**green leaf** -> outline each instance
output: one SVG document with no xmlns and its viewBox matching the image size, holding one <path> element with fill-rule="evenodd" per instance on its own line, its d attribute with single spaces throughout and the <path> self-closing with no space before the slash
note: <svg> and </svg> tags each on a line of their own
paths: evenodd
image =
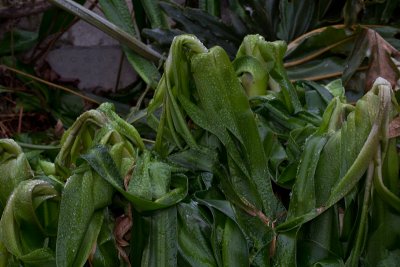
<svg viewBox="0 0 400 267">
<path fill-rule="evenodd" d="M 91 253 L 92 258 L 91 259 L 93 266 L 99 266 L 104 267 L 111 266 L 119 261 L 118 254 L 116 246 L 116 241 L 114 237 L 114 230 L 115 224 L 111 221 L 113 220 L 110 215 L 110 212 L 106 212 L 109 210 L 105 208 L 104 215 L 104 219 L 99 233 L 97 237 L 95 251 Z"/>
<path fill-rule="evenodd" d="M 246 90 L 254 90 L 259 95 L 263 94 L 267 88 L 262 88 L 269 79 L 263 75 L 269 75 L 278 85 L 277 90 L 281 91 L 287 109 L 292 113 L 296 113 L 300 111 L 301 107 L 295 89 L 289 80 L 283 65 L 283 58 L 285 54 L 287 46 L 283 41 L 267 42 L 261 35 L 249 35 L 244 38 L 241 46 L 239 47 L 234 64 L 239 72 L 245 71 L 249 64 L 240 63 L 240 60 L 248 61 L 247 56 L 254 58 L 260 63 L 256 66 L 251 62 L 251 68 L 248 72 L 254 77 L 252 77 L 254 84 L 250 86 L 244 86 Z M 242 79 L 242 85 L 244 80 Z"/>
<path fill-rule="evenodd" d="M 229 219 L 227 219 L 225 225 L 223 236 L 222 252 L 223 266 L 230 267 L 230 266 L 234 267 L 235 266 L 240 267 L 249 266 L 248 249 L 245 238 L 243 234 L 239 228 L 236 223 Z"/>
<path fill-rule="evenodd" d="M 313 81 L 325 79 L 326 78 L 335 77 L 343 72 L 345 64 L 345 60 L 337 56 L 332 56 L 330 57 L 322 58 L 309 61 L 301 65 L 288 68 L 287 70 L 287 74 L 290 80 L 294 81 L 299 80 L 313 80 Z"/>
<path fill-rule="evenodd" d="M 139 37 L 139 33 L 136 32 L 131 18 L 128 7 L 125 1 L 118 0 L 114 0 L 110 1 L 100 0 L 99 2 L 102 9 L 108 19 L 117 26 L 126 31 L 129 35 Z M 131 64 L 135 70 L 144 81 L 153 88 L 156 88 L 158 82 L 160 78 L 159 72 L 154 64 L 146 59 L 136 50 L 124 45 L 123 50 L 128 60 Z"/>
<path fill-rule="evenodd" d="M 337 79 L 327 84 L 325 87 L 334 97 L 339 97 L 341 101 L 345 101 L 344 100 L 345 89 L 342 84 L 342 80 L 341 79 Z"/>
<path fill-rule="evenodd" d="M 163 143 L 167 140 L 178 147 L 182 148 L 183 141 L 193 148 L 197 147 L 195 140 L 185 120 L 186 113 L 183 108 L 178 105 L 178 99 L 177 95 L 184 95 L 190 98 L 189 83 L 189 75 L 190 58 L 192 54 L 208 51 L 201 42 L 195 37 L 187 35 L 183 35 L 176 38 L 171 46 L 170 52 L 165 65 L 165 71 L 161 79 L 154 96 L 148 107 L 148 120 L 156 121 L 154 127 L 157 131 L 157 135 L 155 149 L 161 156 L 166 156 L 168 152 Z M 155 117 L 155 112 L 162 105 L 164 106 L 159 122 Z"/>
<path fill-rule="evenodd" d="M 393 170 L 389 170 L 385 169 L 390 173 L 383 173 L 383 163 L 381 158 L 377 163 L 377 171 L 373 181 L 374 183 L 374 187 L 379 197 L 397 211 L 400 212 L 400 199 L 397 193 L 396 195 L 397 188 L 393 185 L 397 184 L 398 177 L 397 175 L 399 166 L 398 163 L 398 157 L 395 151 L 395 140 L 391 140 L 389 143 L 388 155 L 386 156 L 385 163 L 388 164 L 384 167 L 389 168 L 393 168 Z M 387 182 L 393 189 L 393 192 L 385 185 L 384 181 L 384 177 L 386 178 Z M 392 173 L 389 172 L 392 171 Z"/>
<path fill-rule="evenodd" d="M 178 208 L 178 244 L 179 252 L 186 261 L 192 266 L 216 266 L 217 264 L 213 252 L 209 238 L 211 231 L 211 226 L 209 221 L 205 216 L 205 215 L 195 202 L 192 202 L 188 204 L 184 203 L 180 203 L 177 208 Z"/>
<path fill-rule="evenodd" d="M 332 47 L 329 51 L 339 54 L 346 54 L 350 52 L 348 41 L 352 40 L 353 33 L 348 31 L 343 28 L 337 28 L 328 26 L 328 27 L 309 36 L 306 36 L 303 38 L 290 44 L 286 53 L 285 58 L 285 62 L 290 64 L 292 62 L 296 61 L 300 61 L 305 58 L 316 55 L 328 47 Z"/>
<path fill-rule="evenodd" d="M 315 1 L 310 0 L 304 1 L 292 1 L 284 0 L 280 1 L 279 8 L 281 17 L 281 21 L 278 28 L 277 35 L 279 38 L 288 42 L 292 40 L 296 37 L 306 32 L 310 25 L 314 14 L 315 5 Z"/>
<path fill-rule="evenodd" d="M 173 37 L 186 33 L 187 34 L 192 34 L 198 37 L 206 46 L 211 47 L 217 45 L 221 46 L 226 50 L 229 55 L 233 57 L 240 42 L 241 35 L 237 34 L 233 29 L 224 23 L 218 18 L 200 9 L 196 9 L 187 7 L 181 7 L 175 4 L 164 1 L 160 1 L 160 5 L 162 9 L 170 18 L 174 20 L 181 30 L 174 29 L 172 30 L 148 29 L 144 29 L 144 35 L 153 39 L 163 45 L 169 45 L 173 42 Z"/>
<path fill-rule="evenodd" d="M 304 151 L 300 159 L 301 164 L 299 166 L 296 176 L 296 181 L 292 191 L 292 195 L 288 212 L 288 219 L 294 218 L 307 212 L 312 209 L 316 206 L 316 191 L 314 178 L 318 163 L 319 158 L 322 151 L 328 139 L 325 135 L 314 134 L 310 137 L 305 144 Z"/>
<path fill-rule="evenodd" d="M 150 231 L 150 235 L 148 238 L 148 243 L 143 254 L 141 266 L 151 266 L 172 267 L 177 266 L 178 241 L 177 224 L 178 226 L 177 215 L 177 207 L 171 207 L 166 209 L 157 211 L 151 216 Z"/>
<path fill-rule="evenodd" d="M 0 43 L 0 56 L 9 55 L 12 53 L 17 54 L 17 53 L 26 51 L 33 47 L 36 44 L 38 35 L 36 32 L 33 32 L 21 30 L 12 30 L 12 31 L 5 33 L 3 37 L 1 38 Z"/>
<path fill-rule="evenodd" d="M 140 0 L 141 3 L 145 12 L 146 12 L 146 16 L 149 20 L 151 25 L 151 28 L 169 28 L 169 24 L 168 24 L 166 16 L 163 14 L 161 9 L 159 5 L 161 1 L 157 0 Z"/>
<path fill-rule="evenodd" d="M 151 181 L 145 179 L 152 179 L 156 178 L 158 174 L 151 173 L 148 166 L 143 166 L 142 172 L 148 172 L 145 177 L 142 177 L 142 186 L 145 181 L 149 187 L 147 188 L 147 192 L 151 194 L 151 198 L 149 195 L 143 196 L 143 187 L 130 187 L 127 192 L 124 187 L 123 180 L 119 171 L 108 151 L 106 147 L 102 146 L 97 146 L 92 149 L 86 154 L 82 156 L 97 173 L 118 191 L 128 200 L 133 203 L 135 208 L 140 211 L 155 210 L 165 208 L 173 205 L 181 201 L 186 195 L 188 186 L 187 181 L 187 177 L 182 174 L 172 174 L 170 169 L 166 177 L 161 177 L 164 179 L 166 178 L 171 179 L 171 185 L 167 192 L 163 193 L 161 196 L 155 192 L 156 187 L 150 189 Z M 134 172 L 130 180 L 136 179 Z"/>
<path fill-rule="evenodd" d="M 54 255 L 54 247 L 47 247 L 48 239 L 53 237 L 55 233 L 54 229 L 57 229 L 58 203 L 58 193 L 49 183 L 39 180 L 27 180 L 19 183 L 8 201 L 0 221 L 0 241 L 10 254 L 29 265 L 34 266 L 54 266 L 55 262 Z"/>
<path fill-rule="evenodd" d="M 237 74 L 240 78 L 242 85 L 246 91 L 247 95 L 250 97 L 260 95 L 264 95 L 266 92 L 268 80 L 268 72 L 264 69 L 262 64 L 258 61 L 252 57 L 248 56 L 243 56 L 236 59 L 233 63 L 235 70 Z"/>
<path fill-rule="evenodd" d="M 229 0 L 229 6 L 231 17 L 233 17 L 234 25 L 236 29 L 244 34 L 254 32 L 261 34 L 269 40 L 276 40 L 277 31 L 281 16 L 279 8 L 279 1 L 274 0 L 265 2 L 256 0 L 252 1 L 236 0 Z"/>
<path fill-rule="evenodd" d="M 132 207 L 132 219 L 135 223 L 135 227 L 132 227 L 131 231 L 130 250 L 130 258 L 129 256 L 130 262 L 141 263 L 143 258 L 143 253 L 148 245 L 150 233 L 151 216 L 144 216 L 134 209 Z"/>
<path fill-rule="evenodd" d="M 168 156 L 168 160 L 190 170 L 195 171 L 203 171 L 212 172 L 218 160 L 216 151 L 210 149 L 206 147 L 201 147 L 198 149 L 189 149 L 177 152 Z"/>
<path fill-rule="evenodd" d="M 19 145 L 14 141 L 10 139 L 0 139 L 0 172 L 3 175 L 0 175 L 0 214 L 1 214 L 7 203 L 9 197 L 13 191 L 18 185 L 22 181 L 29 179 L 33 177 L 33 173 L 26 157 Z"/>
<path fill-rule="evenodd" d="M 395 267 L 399 261 L 400 259 L 400 250 L 398 249 L 390 251 L 387 252 L 387 256 L 380 261 L 377 266 L 378 267 Z"/>
<path fill-rule="evenodd" d="M 101 210 L 94 213 L 89 223 L 88 222 L 88 227 L 84 236 L 83 237 L 81 245 L 78 249 L 79 252 L 78 252 L 76 256 L 75 261 L 72 266 L 84 266 L 93 250 L 93 244 L 96 244 L 97 239 L 102 226 L 104 217 L 103 214 L 103 210 L 102 212 Z"/>
<path fill-rule="evenodd" d="M 66 182 L 63 192 L 60 207 L 60 213 L 56 247 L 56 254 L 57 266 L 80 266 L 85 263 L 91 251 L 93 243 L 97 238 L 103 219 L 102 210 L 111 203 L 111 199 L 113 192 L 112 188 L 108 183 L 87 167 L 79 172 L 75 172 Z"/>
<path fill-rule="evenodd" d="M 272 192 L 270 181 L 264 177 L 269 177 L 268 170 L 265 168 L 266 158 L 261 142 L 256 123 L 245 94 L 237 80 L 232 66 L 225 52 L 220 47 L 214 47 L 207 53 L 198 54 L 193 56 L 191 66 L 196 87 L 196 95 L 198 93 L 199 103 L 191 103 L 180 94 L 180 101 L 188 114 L 193 121 L 202 128 L 214 134 L 225 146 L 228 154 L 243 174 L 244 182 L 248 188 L 252 191 L 251 195 L 242 195 L 241 189 L 237 188 L 237 193 L 248 199 L 254 201 L 253 205 L 259 209 L 263 209 L 269 216 L 273 216 L 278 209 L 278 205 L 275 197 Z M 214 115 L 219 113 L 219 117 Z"/>
<path fill-rule="evenodd" d="M 80 155 L 85 153 L 96 144 L 108 144 L 112 146 L 123 143 L 125 148 L 118 152 L 120 155 L 119 160 L 125 159 L 125 165 L 129 161 L 129 157 L 133 157 L 134 151 L 133 145 L 144 149 L 144 143 L 136 129 L 133 126 L 122 119 L 114 112 L 114 106 L 110 103 L 104 103 L 96 110 L 89 110 L 78 117 L 74 123 L 64 134 L 61 140 L 61 149 L 55 160 L 56 170 L 65 180 L 71 173 L 72 166 L 77 167 L 76 161 L 79 159 Z M 123 164 L 119 161 L 119 167 Z M 124 153 L 129 154 L 128 158 Z"/>
<path fill-rule="evenodd" d="M 378 145 L 387 126 L 391 107 L 391 88 L 387 81 L 378 78 L 372 90 L 357 102 L 355 110 L 348 115 L 346 121 L 342 123 L 337 119 L 341 117 L 340 113 L 330 111 L 332 115 L 324 116 L 324 121 L 320 129 L 337 129 L 341 124 L 341 128 L 331 135 L 320 156 L 314 179 L 316 183 L 318 195 L 315 208 L 308 207 L 308 212 L 304 211 L 303 215 L 290 219 L 286 222 L 278 226 L 279 231 L 293 229 L 293 225 L 297 224 L 299 225 L 314 218 L 346 196 L 357 185 L 370 163 L 378 148 Z"/>
</svg>

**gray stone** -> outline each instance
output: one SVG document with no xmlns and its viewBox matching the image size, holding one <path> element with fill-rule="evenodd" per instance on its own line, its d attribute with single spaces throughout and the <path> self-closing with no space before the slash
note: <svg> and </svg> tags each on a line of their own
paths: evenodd
<svg viewBox="0 0 400 267">
<path fill-rule="evenodd" d="M 67 46 L 63 46 L 50 52 L 47 58 L 47 61 L 54 72 L 60 75 L 60 81 L 66 81 L 79 80 L 78 88 L 87 91 L 107 91 L 114 90 L 117 79 L 119 63 L 122 51 L 119 46 L 93 46 L 89 47 Z M 118 88 L 126 87 L 137 79 L 137 75 L 132 68 L 127 60 L 124 59 Z"/>
<path fill-rule="evenodd" d="M 62 36 L 57 49 L 50 52 L 46 59 L 50 66 L 60 77 L 60 81 L 64 81 L 79 80 L 78 88 L 87 91 L 107 91 L 114 90 L 117 79 L 119 64 L 122 52 L 117 41 L 95 27 L 81 20 L 75 24 Z M 137 75 L 125 58 L 124 60 L 120 80 L 117 89 L 125 87 L 137 79 Z M 92 11 L 104 17 L 100 9 L 96 7 Z M 127 0 L 129 10 L 132 10 L 131 0 Z M 87 0 L 86 7 L 91 4 Z"/>
<path fill-rule="evenodd" d="M 75 24 L 61 37 L 61 42 L 76 46 L 83 46 L 87 47 L 96 46 L 103 46 L 118 45 L 118 41 L 117 41 L 100 30 L 84 21 L 80 20 Z M 95 8 L 93 11 L 98 14 L 104 17 L 99 9 Z"/>
</svg>

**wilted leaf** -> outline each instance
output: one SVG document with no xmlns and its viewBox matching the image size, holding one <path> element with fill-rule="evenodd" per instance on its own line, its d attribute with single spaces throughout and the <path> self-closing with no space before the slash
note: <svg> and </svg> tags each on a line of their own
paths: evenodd
<svg viewBox="0 0 400 267">
<path fill-rule="evenodd" d="M 0 243 L 4 244 L 8 252 L 27 265 L 34 266 L 54 266 L 55 261 L 54 244 L 50 247 L 45 246 L 45 240 L 53 239 L 54 235 L 57 230 L 58 202 L 58 193 L 49 183 L 39 180 L 28 180 L 20 182 L 9 199 L 0 220 Z M 0 259 L 4 258 L 0 256 Z"/>
<path fill-rule="evenodd" d="M 187 177 L 181 173 L 173 173 L 174 168 L 164 163 L 151 159 L 142 159 L 141 166 L 138 171 L 133 173 L 130 183 L 132 183 L 126 192 L 123 182 L 123 179 L 114 161 L 110 155 L 106 147 L 102 146 L 96 146 L 86 154 L 82 156 L 97 173 L 106 181 L 110 184 L 128 200 L 132 203 L 135 209 L 142 211 L 155 210 L 169 207 L 179 202 L 186 196 L 188 188 Z M 156 178 L 160 178 L 159 174 L 163 180 L 169 180 L 170 183 L 159 185 L 152 187 Z M 136 179 L 135 174 L 140 176 L 136 178 L 140 181 L 131 181 Z M 157 163 L 163 164 L 160 170 Z M 155 165 L 150 164 L 150 160 Z"/>
<path fill-rule="evenodd" d="M 1 214 L 7 203 L 8 198 L 19 183 L 23 181 L 33 177 L 33 173 L 30 166 L 28 161 L 20 146 L 16 142 L 11 139 L 0 139 L 0 183 L 1 184 L 0 191 L 0 214 Z"/>
<path fill-rule="evenodd" d="M 336 99 L 336 105 L 332 102 L 325 113 L 323 122 L 317 133 L 326 133 L 327 142 L 320 151 L 320 155 L 312 153 L 311 157 L 317 157 L 312 161 L 318 161 L 315 169 L 308 167 L 309 162 L 305 160 L 301 162 L 294 187 L 292 199 L 301 199 L 290 203 L 288 220 L 277 227 L 279 232 L 285 228 L 283 236 L 278 236 L 278 245 L 284 246 L 280 252 L 280 257 L 289 254 L 294 258 L 296 251 L 297 233 L 293 231 L 298 227 L 320 215 L 321 219 L 325 217 L 328 208 L 335 209 L 333 205 L 352 191 L 368 168 L 373 163 L 373 159 L 380 148 L 378 141 L 387 137 L 381 135 L 388 125 L 388 121 L 391 108 L 391 90 L 387 81 L 379 78 L 370 92 L 358 101 L 355 110 L 348 115 L 346 121 L 342 121 L 347 108 Z M 360 255 L 360 243 L 363 239 L 366 220 L 366 209 L 363 207 L 363 217 L 360 223 L 357 239 L 358 245 L 352 251 L 352 260 L 357 260 Z M 319 241 L 329 251 L 331 245 L 338 247 L 334 243 L 330 243 L 329 238 L 324 238 Z M 368 208 L 367 202 L 371 181 L 371 170 L 369 182 L 366 186 L 365 204 Z M 321 224 L 325 227 L 335 226 L 335 222 L 326 217 L 329 223 Z M 301 175 L 304 167 L 307 172 L 315 170 L 314 175 Z M 313 190 L 309 180 L 314 178 L 314 192 L 306 194 L 307 190 Z M 313 138 L 308 138 L 306 145 L 312 145 Z M 290 219 L 295 211 L 300 211 L 295 218 Z M 303 156 L 307 155 L 310 151 L 305 150 Z M 309 223 L 316 223 L 315 219 Z M 319 236 L 314 239 L 323 238 Z M 304 193 L 301 198 L 301 192 Z"/>
<path fill-rule="evenodd" d="M 391 121 L 389 127 L 389 138 L 392 138 L 400 136 L 400 117 L 397 117 Z"/>
<path fill-rule="evenodd" d="M 357 37 L 353 50 L 347 61 L 343 76 L 344 83 L 346 84 L 352 76 L 361 65 L 365 58 L 368 58 L 369 63 L 366 75 L 366 90 L 372 87 L 372 85 L 377 78 L 381 77 L 390 82 L 392 88 L 394 88 L 400 76 L 400 72 L 392 59 L 392 57 L 399 61 L 400 61 L 400 52 L 398 51 L 384 39 L 375 31 L 371 29 L 365 28 L 361 32 Z"/>
</svg>

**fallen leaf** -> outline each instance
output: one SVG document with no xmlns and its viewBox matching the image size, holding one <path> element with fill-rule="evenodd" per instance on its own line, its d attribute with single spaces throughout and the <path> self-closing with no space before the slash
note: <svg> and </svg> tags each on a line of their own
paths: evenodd
<svg viewBox="0 0 400 267">
<path fill-rule="evenodd" d="M 397 117 L 391 121 L 389 125 L 389 138 L 392 138 L 400 136 L 400 117 Z"/>
<path fill-rule="evenodd" d="M 115 238 L 118 246 L 124 247 L 129 245 L 129 242 L 125 239 L 125 235 L 129 232 L 132 226 L 132 218 L 129 217 L 124 214 L 119 217 L 116 218 L 116 220 L 114 232 Z"/>
<path fill-rule="evenodd" d="M 129 241 L 130 237 L 129 235 L 133 224 L 132 221 L 132 215 L 130 211 L 130 206 L 128 214 L 124 214 L 116 218 L 115 223 L 114 234 L 116 242 L 116 246 L 120 257 L 126 262 L 129 267 L 131 266 L 129 258 L 124 248 L 130 245 Z"/>
<path fill-rule="evenodd" d="M 393 89 L 395 87 L 400 76 L 400 73 L 398 68 L 392 59 L 400 60 L 400 53 L 374 30 L 367 28 L 363 28 L 359 33 L 350 56 L 348 58 L 342 79 L 344 84 L 347 84 L 353 76 L 359 69 L 366 57 L 368 60 L 368 65 L 366 75 L 365 91 L 368 91 L 372 86 L 375 80 L 379 77 L 381 77 L 389 81 Z"/>
<path fill-rule="evenodd" d="M 383 78 L 390 82 L 392 88 L 394 88 L 400 76 L 400 72 L 396 65 L 391 58 L 392 57 L 396 59 L 396 60 L 400 60 L 400 52 L 398 51 L 385 40 L 374 30 L 368 29 L 368 38 L 370 43 L 371 49 L 370 65 L 367 71 L 367 77 L 366 86 L 368 89 L 371 88 L 375 80 L 379 77 Z"/>
</svg>

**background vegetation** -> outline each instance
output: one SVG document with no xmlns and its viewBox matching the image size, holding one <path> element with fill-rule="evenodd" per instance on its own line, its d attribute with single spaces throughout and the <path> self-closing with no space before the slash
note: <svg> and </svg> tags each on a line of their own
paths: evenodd
<svg viewBox="0 0 400 267">
<path fill-rule="evenodd" d="M 396 0 L 376 1 L 349 0 L 259 1 L 224 0 L 172 1 L 124 0 L 74 1 L 70 0 L 26 1 L 3 1 L 0 10 L 0 137 L 13 137 L 0 140 L 0 266 L 136 266 L 377 266 L 396 266 L 400 256 L 398 223 L 400 216 L 398 138 L 399 134 L 398 103 L 400 48 L 400 2 Z M 139 77 L 135 82 L 114 92 L 93 93 L 79 90 L 69 83 L 57 83 L 44 57 L 57 46 L 60 37 L 79 20 L 83 20 L 118 40 L 124 55 Z M 36 18 L 37 26 L 22 30 L 20 20 Z M 98 6 L 104 14 L 104 18 L 90 11 Z"/>
</svg>

